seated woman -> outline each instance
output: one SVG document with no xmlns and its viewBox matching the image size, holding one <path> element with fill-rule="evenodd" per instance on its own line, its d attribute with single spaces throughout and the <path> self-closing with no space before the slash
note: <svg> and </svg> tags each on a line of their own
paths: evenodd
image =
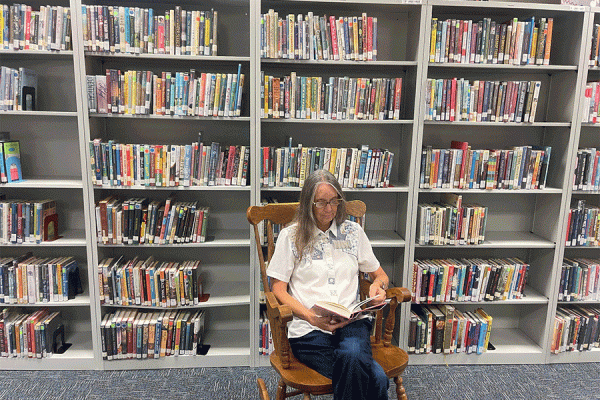
<svg viewBox="0 0 600 400">
<path fill-rule="evenodd" d="M 366 235 L 360 225 L 347 220 L 343 192 L 336 178 L 327 170 L 316 170 L 305 181 L 300 196 L 295 223 L 281 231 L 267 273 L 272 279 L 272 291 L 280 302 L 291 307 L 294 317 L 288 328 L 289 341 L 294 355 L 298 360 L 332 380 L 335 400 L 358 399 L 387 399 L 388 380 L 382 368 L 372 357 L 370 342 L 372 322 L 370 318 L 341 321 L 317 315 L 310 309 L 316 301 L 331 301 L 349 308 L 356 303 L 359 284 L 359 273 L 368 273 L 373 280 L 368 297 L 376 297 L 375 302 L 384 302 L 389 279 L 376 258 Z"/>
</svg>

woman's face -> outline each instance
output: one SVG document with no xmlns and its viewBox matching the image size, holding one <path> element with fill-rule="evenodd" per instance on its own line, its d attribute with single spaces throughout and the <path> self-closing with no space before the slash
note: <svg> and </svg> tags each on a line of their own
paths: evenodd
<svg viewBox="0 0 600 400">
<path fill-rule="evenodd" d="M 337 213 L 337 206 L 332 206 L 331 204 L 327 204 L 324 208 L 317 208 L 314 204 L 319 201 L 329 202 L 339 197 L 335 189 L 329 183 L 320 183 L 316 191 L 314 201 L 312 206 L 318 228 L 323 231 L 327 230 L 331 224 Z"/>
</svg>

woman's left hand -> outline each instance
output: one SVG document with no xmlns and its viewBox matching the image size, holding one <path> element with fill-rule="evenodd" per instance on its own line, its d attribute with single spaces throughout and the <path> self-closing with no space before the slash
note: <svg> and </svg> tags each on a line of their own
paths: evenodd
<svg viewBox="0 0 600 400">
<path fill-rule="evenodd" d="M 381 303 L 385 301 L 386 297 L 386 291 L 380 286 L 379 282 L 375 282 L 370 285 L 369 292 L 369 297 L 376 297 L 371 303 L 371 305 L 376 305 Z"/>
</svg>

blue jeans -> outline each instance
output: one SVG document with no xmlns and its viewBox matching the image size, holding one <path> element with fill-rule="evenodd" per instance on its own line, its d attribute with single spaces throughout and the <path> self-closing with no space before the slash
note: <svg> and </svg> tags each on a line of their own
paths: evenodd
<svg viewBox="0 0 600 400">
<path fill-rule="evenodd" d="M 292 351 L 295 357 L 301 362 L 332 380 L 334 397 L 335 400 L 388 400 L 388 394 L 389 381 L 383 369 L 372 357 L 370 342 L 370 335 L 372 324 L 370 319 L 360 319 L 339 329 L 332 335 L 315 330 L 301 337 L 289 339 Z"/>
</svg>

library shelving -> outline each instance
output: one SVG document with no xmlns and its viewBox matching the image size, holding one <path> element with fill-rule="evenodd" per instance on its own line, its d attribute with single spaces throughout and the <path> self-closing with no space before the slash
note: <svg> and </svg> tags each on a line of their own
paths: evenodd
<svg viewBox="0 0 600 400">
<path fill-rule="evenodd" d="M 0 111 L 0 131 L 10 132 L 10 140 L 19 140 L 23 181 L 0 185 L 0 194 L 5 195 L 6 200 L 23 199 L 34 201 L 46 199 L 56 199 L 59 239 L 40 243 L 2 244 L 0 248 L 3 257 L 16 257 L 30 252 L 37 257 L 73 256 L 78 264 L 84 293 L 68 301 L 30 304 L 2 304 L 11 312 L 30 313 L 46 306 L 51 312 L 58 311 L 65 328 L 65 341 L 73 345 L 65 352 L 40 359 L 16 358 L 0 358 L 0 369 L 93 369 L 97 367 L 93 327 L 96 316 L 94 303 L 93 276 L 94 275 L 90 244 L 86 239 L 88 223 L 86 217 L 88 204 L 85 196 L 86 180 L 82 173 L 82 168 L 86 163 L 80 152 L 80 130 L 78 124 L 78 117 L 81 110 L 77 79 L 79 68 L 77 51 L 73 45 L 73 49 L 55 50 L 0 49 L 0 65 L 16 69 L 23 67 L 35 71 L 38 76 L 35 111 Z M 28 2 L 33 11 L 39 11 L 46 3 L 38 1 Z M 66 1 L 59 0 L 52 5 L 65 10 L 73 5 Z"/>
<path fill-rule="evenodd" d="M 71 349 L 42 360 L 0 358 L 1 369 L 115 369 L 267 365 L 267 358 L 259 355 L 259 269 L 244 211 L 266 200 L 297 201 L 300 187 L 262 185 L 262 147 L 302 147 L 386 149 L 394 154 L 389 187 L 344 189 L 347 199 L 362 199 L 367 205 L 365 229 L 377 256 L 395 286 L 411 287 L 413 260 L 429 258 L 483 258 L 517 257 L 530 264 L 525 297 L 513 300 L 475 303 L 451 303 L 460 310 L 469 311 L 482 306 L 494 319 L 490 341 L 497 349 L 480 355 L 410 355 L 411 364 L 543 363 L 597 361 L 598 351 L 549 354 L 556 307 L 564 304 L 557 299 L 563 257 L 600 258 L 600 248 L 564 246 L 569 208 L 578 199 L 597 204 L 598 193 L 572 190 L 572 180 L 578 148 L 599 147 L 597 124 L 580 122 L 586 82 L 600 81 L 600 68 L 589 66 L 592 28 L 600 19 L 600 8 L 560 5 L 558 0 L 543 2 L 400 1 L 392 0 L 341 1 L 234 0 L 198 2 L 188 0 L 161 2 L 97 0 L 84 5 L 153 8 L 155 16 L 179 6 L 185 10 L 217 10 L 217 55 L 191 55 L 111 53 L 85 47 L 81 0 L 56 0 L 53 4 L 71 8 L 73 51 L 0 50 L 0 65 L 31 68 L 39 74 L 37 111 L 0 111 L 0 131 L 10 131 L 12 139 L 20 140 L 24 181 L 0 186 L 7 199 L 57 199 L 60 238 L 53 242 L 0 246 L 2 256 L 16 256 L 31 250 L 36 256 L 72 255 L 78 259 L 85 293 L 63 304 L 49 303 L 48 308 L 62 312 Z M 103 361 L 100 325 L 104 315 L 122 307 L 100 304 L 97 266 L 105 257 L 122 257 L 173 261 L 200 260 L 204 289 L 211 297 L 197 307 L 206 310 L 206 343 L 212 345 L 206 356 L 132 360 Z M 164 187 L 93 185 L 89 147 L 94 138 L 123 144 L 186 145 L 197 141 L 247 147 L 250 151 L 248 184 L 244 186 L 190 186 Z M 238 67 L 245 77 L 240 116 L 140 115 L 88 112 L 87 76 L 106 76 L 106 69 L 162 72 L 237 73 Z M 282 78 L 293 73 L 298 77 L 343 78 L 402 78 L 401 104 L 397 119 L 341 120 L 260 117 L 264 106 L 264 75 Z M 449 149 L 452 140 L 468 142 L 472 149 L 511 149 L 516 146 L 552 146 L 545 189 L 419 189 L 422 148 Z M 500 24 L 515 18 L 522 21 L 533 18 L 553 18 L 553 41 L 548 65 L 429 63 L 432 19 L 478 20 L 488 18 Z M 377 17 L 377 55 L 374 61 L 285 59 L 261 57 L 261 16 L 273 10 L 283 19 L 289 14 L 339 17 L 362 16 Z M 121 200 L 141 198 L 163 202 L 172 194 L 177 201 L 194 201 L 211 209 L 205 243 L 134 245 L 99 244 L 97 240 L 96 203 L 112 194 Z M 541 82 L 535 123 L 426 121 L 427 79 L 454 79 Z M 489 207 L 485 243 L 466 246 L 427 246 L 416 244 L 418 204 L 438 202 L 442 194 L 461 194 L 464 203 L 476 203 Z M 399 346 L 407 348 L 410 305 L 401 308 L 394 337 Z M 36 9 L 45 4 L 35 0 L 26 3 Z"/>
</svg>

